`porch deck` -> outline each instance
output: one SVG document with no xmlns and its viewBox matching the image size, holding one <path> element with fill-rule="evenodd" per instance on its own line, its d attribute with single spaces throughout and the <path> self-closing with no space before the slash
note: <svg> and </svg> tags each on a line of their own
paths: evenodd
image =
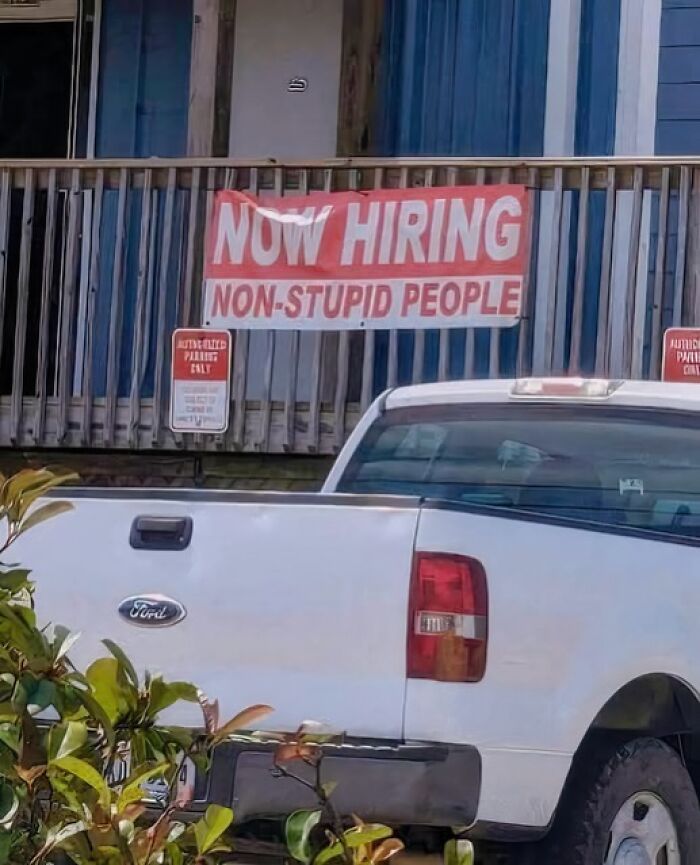
<svg viewBox="0 0 700 865">
<path fill-rule="evenodd" d="M 228 160 L 0 161 L 0 447 L 331 454 L 337 450 L 377 391 L 400 383 L 463 377 L 558 373 L 658 377 L 663 328 L 700 322 L 700 159 L 489 160 L 337 160 L 316 164 L 235 163 Z M 233 187 L 261 194 L 308 194 L 324 190 L 504 183 L 525 183 L 531 190 L 533 209 L 532 252 L 524 319 L 513 331 L 391 333 L 235 333 L 230 430 L 221 437 L 175 436 L 168 430 L 170 334 L 173 327 L 199 324 L 203 253 L 214 190 Z"/>
</svg>

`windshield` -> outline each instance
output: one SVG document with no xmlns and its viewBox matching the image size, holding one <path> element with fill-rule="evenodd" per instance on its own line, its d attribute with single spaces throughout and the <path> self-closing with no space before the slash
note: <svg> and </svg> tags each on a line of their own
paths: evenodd
<svg viewBox="0 0 700 865">
<path fill-rule="evenodd" d="M 505 406 L 427 407 L 387 411 L 368 431 L 339 484 L 340 492 L 411 495 L 503 508 L 690 537 L 700 537 L 700 420 L 690 414 L 619 410 L 595 406 L 567 407 L 526 406 L 522 404 Z"/>
</svg>

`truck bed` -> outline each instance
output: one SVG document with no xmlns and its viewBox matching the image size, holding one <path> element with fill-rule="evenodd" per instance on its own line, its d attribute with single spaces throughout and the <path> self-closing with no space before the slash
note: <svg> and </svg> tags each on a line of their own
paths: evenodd
<svg viewBox="0 0 700 865">
<path fill-rule="evenodd" d="M 405 695 L 405 649 L 409 579 L 419 508 L 418 500 L 339 496 L 85 490 L 64 492 L 61 497 L 74 501 L 75 511 L 36 529 L 13 548 L 13 557 L 32 569 L 37 584 L 36 607 L 41 621 L 61 624 L 83 633 L 71 656 L 80 667 L 106 653 L 99 640 L 109 638 L 121 645 L 140 668 L 176 680 L 192 681 L 221 704 L 222 719 L 253 703 L 270 703 L 276 710 L 268 723 L 277 730 L 295 729 L 307 717 L 359 736 L 401 736 Z M 166 598 L 181 606 L 184 618 L 174 624 L 146 622 L 119 613 L 125 600 L 143 598 Z M 191 537 L 182 549 L 156 549 L 171 544 L 166 533 L 151 529 L 176 525 L 178 520 L 190 521 Z M 167 716 L 169 723 L 200 725 L 200 707 L 183 703 Z M 139 519 L 144 530 L 134 538 Z"/>
</svg>

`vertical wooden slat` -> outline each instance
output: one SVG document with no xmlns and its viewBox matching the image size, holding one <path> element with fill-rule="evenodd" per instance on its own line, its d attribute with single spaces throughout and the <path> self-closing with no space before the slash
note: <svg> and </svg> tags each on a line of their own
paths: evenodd
<svg viewBox="0 0 700 865">
<path fill-rule="evenodd" d="M 45 226 L 42 271 L 42 279 L 36 381 L 35 389 L 36 395 L 36 405 L 33 428 L 35 444 L 39 445 L 43 443 L 46 415 L 47 380 L 49 353 L 49 332 L 51 317 L 51 295 L 53 283 L 56 235 L 57 177 L 56 168 L 50 170 L 47 188 L 46 219 Z"/>
<path fill-rule="evenodd" d="M 272 407 L 272 393 L 274 377 L 274 364 L 277 347 L 277 336 L 275 330 L 271 329 L 267 332 L 265 362 L 263 384 L 263 391 L 261 401 L 259 444 L 262 451 L 267 451 L 269 447 Z M 274 194 L 277 199 L 283 196 L 285 176 L 283 167 L 277 166 L 274 170 Z"/>
<path fill-rule="evenodd" d="M 199 214 L 201 178 L 201 167 L 195 167 L 192 172 L 192 178 L 190 190 L 189 208 L 184 275 L 182 290 L 179 306 L 179 324 L 183 327 L 189 327 L 194 323 L 192 319 L 193 297 L 195 292 L 199 290 L 199 283 L 195 284 L 195 273 L 197 257 L 197 233 Z"/>
<path fill-rule="evenodd" d="M 11 190 L 11 173 L 9 169 L 3 169 L 0 175 L 0 324 L 4 322 L 5 312 L 9 232 L 10 222 Z M 3 327 L 0 325 L 0 358 L 2 357 L 3 343 Z"/>
<path fill-rule="evenodd" d="M 10 440 L 14 446 L 20 441 L 21 435 L 24 380 L 24 371 L 26 360 L 26 344 L 29 289 L 35 196 L 34 192 L 35 178 L 33 169 L 29 168 L 25 170 L 21 232 L 19 269 L 17 285 L 15 328 L 10 426 Z"/>
<path fill-rule="evenodd" d="M 643 185 L 644 179 L 642 167 L 636 167 L 634 171 L 633 195 L 630 236 L 628 253 L 626 287 L 625 310 L 625 316 L 627 324 L 623 333 L 623 374 L 628 377 L 632 371 L 634 347 L 635 302 L 637 282 L 643 199 Z"/>
<path fill-rule="evenodd" d="M 164 220 L 156 308 L 156 343 L 154 373 L 153 416 L 151 434 L 151 439 L 154 446 L 159 445 L 161 441 L 163 420 L 166 415 L 167 408 L 164 402 L 164 389 L 163 384 L 169 352 L 170 339 L 166 327 L 168 319 L 167 311 L 170 282 L 170 269 L 173 245 L 173 230 L 177 176 L 177 168 L 169 168 L 164 213 Z"/>
<path fill-rule="evenodd" d="M 536 243 L 535 225 L 538 224 L 538 192 L 539 174 L 537 168 L 531 167 L 528 172 L 529 200 L 529 206 L 530 220 L 527 229 L 527 238 L 528 262 L 523 284 L 523 313 L 519 330 L 518 355 L 516 375 L 520 377 L 530 373 L 532 369 L 532 348 L 531 343 L 535 304 L 535 286 L 533 266 L 533 250 L 537 250 Z"/>
<path fill-rule="evenodd" d="M 616 186 L 616 171 L 614 167 L 609 167 L 607 175 L 607 182 L 601 263 L 598 318 L 596 348 L 596 376 L 603 377 L 608 374 L 610 353 L 610 293 L 612 274 L 613 249 L 617 191 Z"/>
<path fill-rule="evenodd" d="M 350 344 L 350 332 L 341 330 L 338 340 L 337 368 L 334 407 L 334 441 L 336 451 L 340 450 L 345 440 L 347 399 L 348 389 Z M 358 172 L 355 168 L 350 170 L 349 177 L 349 187 L 352 191 L 358 188 Z"/>
<path fill-rule="evenodd" d="M 466 328 L 465 341 L 465 351 L 464 360 L 463 377 L 468 380 L 474 378 L 475 372 L 476 333 L 474 327 Z M 477 186 L 486 184 L 486 171 L 484 167 L 479 167 L 476 173 L 475 182 Z"/>
<path fill-rule="evenodd" d="M 439 334 L 438 365 L 438 381 L 447 381 L 449 374 L 450 329 L 442 328 Z M 457 177 L 457 172 L 455 166 L 448 166 L 446 173 L 446 185 L 452 187 L 456 185 Z M 426 187 L 433 186 L 434 178 L 434 170 L 431 168 L 426 171 Z"/>
<path fill-rule="evenodd" d="M 214 212 L 215 197 L 216 191 L 219 187 L 217 168 L 211 167 L 207 170 L 204 229 L 200 252 L 202 252 L 207 248 Z M 194 322 L 194 326 L 198 326 L 204 321 L 202 291 L 197 291 L 191 299 L 191 312 Z M 195 450 L 204 450 L 205 437 L 200 433 L 195 433 L 191 438 L 192 443 Z M 219 447 L 225 442 L 225 436 L 215 436 L 214 441 Z"/>
<path fill-rule="evenodd" d="M 686 260 L 688 241 L 688 228 L 690 189 L 690 166 L 682 166 L 681 170 L 678 215 L 678 230 L 674 282 L 672 323 L 675 328 L 682 325 L 683 303 L 683 295 L 686 273 Z"/>
<path fill-rule="evenodd" d="M 297 400 L 297 388 L 300 342 L 300 331 L 292 331 L 290 335 L 290 349 L 285 398 L 284 423 L 284 434 L 283 447 L 285 451 L 290 452 L 294 451 L 295 433 L 295 420 Z"/>
<path fill-rule="evenodd" d="M 535 371 L 538 375 L 551 373 L 553 364 L 553 353 L 555 330 L 558 280 L 561 240 L 561 232 L 563 205 L 563 171 L 562 167 L 556 167 L 554 174 L 554 194 L 552 222 L 550 235 L 552 239 L 552 247 L 550 251 L 549 274 L 546 297 L 546 309 L 544 339 L 545 344 L 544 357 L 544 368 Z"/>
<path fill-rule="evenodd" d="M 297 403 L 297 389 L 300 343 L 301 337 L 299 331 L 291 331 L 290 336 L 290 351 L 285 394 L 283 448 L 286 452 L 293 452 L 295 443 L 295 423 Z M 309 193 L 309 171 L 305 168 L 301 168 L 299 178 L 299 194 L 306 197 Z"/>
<path fill-rule="evenodd" d="M 76 168 L 72 173 L 71 187 L 68 202 L 68 230 L 66 244 L 63 293 L 61 315 L 59 356 L 57 434 L 58 444 L 65 440 L 68 430 L 68 416 L 73 378 L 73 369 L 75 358 L 75 310 L 77 295 L 80 241 L 80 228 L 82 217 L 81 170 Z"/>
<path fill-rule="evenodd" d="M 583 314 L 587 258 L 588 220 L 590 180 L 590 169 L 587 165 L 581 169 L 581 178 L 578 213 L 577 247 L 575 271 L 573 304 L 571 329 L 570 372 L 576 374 L 581 372 L 581 362 Z"/>
<path fill-rule="evenodd" d="M 266 452 L 269 448 L 272 401 L 271 397 L 274 373 L 274 367 L 276 348 L 276 335 L 274 329 L 266 332 L 266 340 L 265 359 L 263 379 L 263 391 L 261 400 L 260 423 L 258 446 L 261 451 Z"/>
<path fill-rule="evenodd" d="M 312 371 L 310 387 L 309 421 L 308 426 L 308 446 L 309 452 L 314 453 L 318 452 L 320 448 L 320 423 L 321 401 L 321 386 L 324 356 L 323 350 L 324 342 L 324 333 L 317 330 L 314 334 L 312 350 Z M 334 185 L 334 176 L 331 169 L 325 169 L 323 173 L 324 183 L 324 192 L 332 192 Z"/>
<path fill-rule="evenodd" d="M 367 410 L 374 396 L 374 374 L 376 339 L 376 334 L 374 330 L 369 330 L 364 333 L 363 362 L 361 397 L 361 408 L 363 412 Z M 374 173 L 374 189 L 382 189 L 384 185 L 384 169 L 381 167 L 377 167 Z"/>
<path fill-rule="evenodd" d="M 693 167 L 692 172 L 689 212 L 689 238 L 683 304 L 683 324 L 692 326 L 698 322 L 697 310 L 700 293 L 700 171 L 697 167 Z"/>
<path fill-rule="evenodd" d="M 662 182 L 659 203 L 658 230 L 653 293 L 650 370 L 650 378 L 657 378 L 660 374 L 661 346 L 662 339 L 661 330 L 666 260 L 666 248 L 670 192 L 670 169 L 666 166 L 662 171 Z"/>
<path fill-rule="evenodd" d="M 124 276 L 127 230 L 127 207 L 129 184 L 129 174 L 126 168 L 121 168 L 120 176 L 115 231 L 116 231 L 111 286 L 109 336 L 106 384 L 105 415 L 103 438 L 105 445 L 113 444 L 115 438 L 116 410 L 118 395 L 123 323 L 124 291 Z"/>
<path fill-rule="evenodd" d="M 490 328 L 490 335 L 489 364 L 489 378 L 498 378 L 501 372 L 500 355 L 502 332 L 502 328 Z M 506 166 L 501 170 L 499 181 L 502 184 L 509 184 L 511 179 L 511 171 L 510 167 Z"/>
<path fill-rule="evenodd" d="M 137 448 L 139 441 L 139 430 L 141 415 L 141 388 L 144 356 L 146 312 L 150 258 L 152 207 L 152 194 L 153 178 L 152 169 L 145 168 L 142 192 L 136 302 L 135 308 L 133 342 L 132 347 L 130 395 L 129 400 L 128 439 L 130 447 Z"/>
<path fill-rule="evenodd" d="M 246 329 L 235 332 L 232 386 L 232 391 L 234 404 L 233 421 L 231 425 L 232 442 L 235 449 L 243 449 L 245 442 L 246 398 L 246 388 L 249 342 L 250 334 Z"/>
<path fill-rule="evenodd" d="M 231 437 L 234 448 L 241 449 L 245 446 L 247 387 L 247 378 L 250 332 L 245 330 L 239 330 L 234 335 L 235 342 L 234 351 L 234 365 L 232 389 L 234 403 L 233 422 L 231 426 Z M 259 190 L 259 176 L 257 168 L 251 168 L 249 179 L 249 192 L 253 195 L 257 195 Z"/>
<path fill-rule="evenodd" d="M 196 279 L 199 257 L 202 247 L 197 245 L 197 232 L 199 221 L 200 195 L 202 171 L 201 167 L 193 167 L 189 191 L 189 198 L 187 222 L 185 228 L 183 215 L 184 251 L 184 265 L 180 271 L 180 286 L 177 302 L 176 327 L 192 327 L 199 323 L 194 319 L 195 299 L 202 294 L 204 288 L 203 281 Z M 182 448 L 186 440 L 182 433 L 172 433 L 176 447 Z M 168 340 L 168 358 L 172 360 L 171 340 Z"/>
<path fill-rule="evenodd" d="M 90 246 L 90 258 L 88 284 L 88 292 L 86 309 L 85 348 L 83 362 L 83 385 L 82 389 L 83 409 L 81 439 L 83 446 L 89 446 L 92 442 L 93 387 L 94 330 L 100 270 L 102 208 L 104 189 L 104 171 L 98 168 L 93 200 L 92 223 Z"/>
</svg>

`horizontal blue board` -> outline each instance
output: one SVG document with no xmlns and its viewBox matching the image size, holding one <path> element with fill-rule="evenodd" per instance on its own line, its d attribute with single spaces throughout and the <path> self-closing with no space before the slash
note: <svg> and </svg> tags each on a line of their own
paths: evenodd
<svg viewBox="0 0 700 865">
<path fill-rule="evenodd" d="M 656 137 L 656 155 L 695 155 L 700 154 L 700 120 L 667 120 L 657 122 Z"/>
<path fill-rule="evenodd" d="M 661 47 L 694 45 L 698 44 L 697 35 L 700 30 L 700 8 L 696 4 L 692 7 L 684 8 L 673 8 L 664 6 L 662 17 L 660 43 Z"/>
<path fill-rule="evenodd" d="M 700 83 L 700 33 L 697 44 L 690 46 L 667 47 L 660 51 L 659 74 L 659 80 L 660 84 L 693 83 Z"/>
<path fill-rule="evenodd" d="M 700 120 L 700 83 L 692 82 L 665 84 L 659 84 L 657 114 L 658 121 L 693 120 Z M 696 49 L 700 52 L 700 48 Z"/>
<path fill-rule="evenodd" d="M 697 0 L 664 0 L 664 9 L 678 9 L 697 8 L 700 4 Z"/>
</svg>

